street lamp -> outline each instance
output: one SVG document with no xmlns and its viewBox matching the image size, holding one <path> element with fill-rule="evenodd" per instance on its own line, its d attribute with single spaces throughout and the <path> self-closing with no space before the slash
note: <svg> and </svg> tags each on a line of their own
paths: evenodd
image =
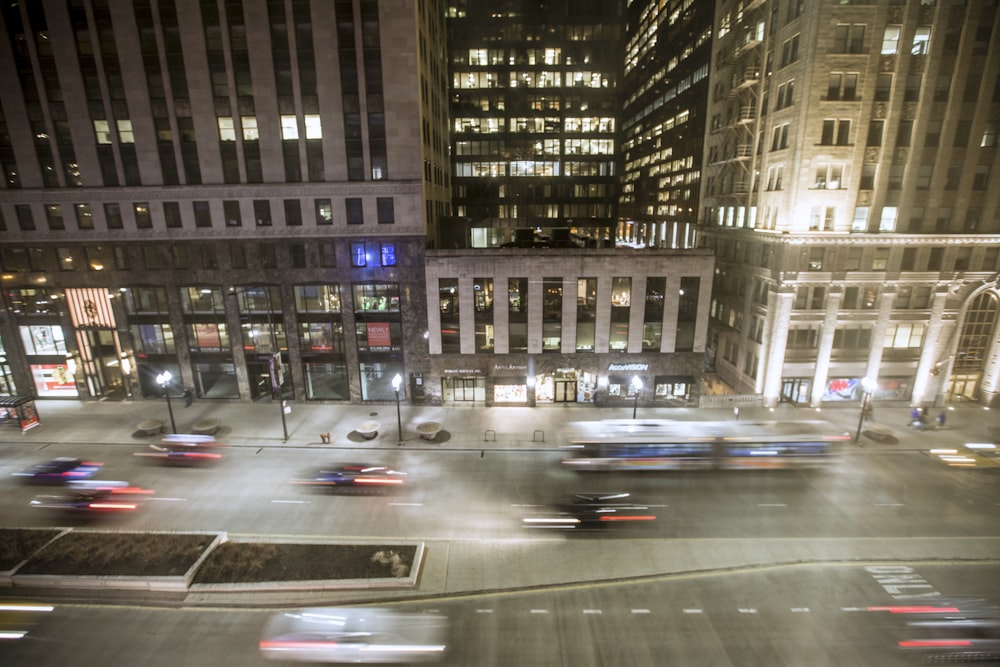
<svg viewBox="0 0 1000 667">
<path fill-rule="evenodd" d="M 861 408 L 858 425 L 854 440 L 855 444 L 859 441 L 863 424 L 871 399 L 871 395 L 877 385 L 875 380 L 866 376 L 861 381 L 862 390 L 863 390 L 861 401 Z"/>
<path fill-rule="evenodd" d="M 633 420 L 636 419 L 638 400 L 643 387 L 643 383 L 641 379 L 637 376 L 633 376 L 631 383 L 634 391 L 634 395 Z"/>
<path fill-rule="evenodd" d="M 177 433 L 169 392 L 169 384 L 172 379 L 172 374 L 168 371 L 164 371 L 155 378 L 157 383 L 163 390 L 167 400 L 167 405 L 171 423 L 172 432 Z"/>
<path fill-rule="evenodd" d="M 400 404 L 400 391 L 402 380 L 401 376 L 397 372 L 391 382 L 395 393 L 397 412 L 398 436 L 398 445 L 402 445 L 402 430 Z"/>
</svg>

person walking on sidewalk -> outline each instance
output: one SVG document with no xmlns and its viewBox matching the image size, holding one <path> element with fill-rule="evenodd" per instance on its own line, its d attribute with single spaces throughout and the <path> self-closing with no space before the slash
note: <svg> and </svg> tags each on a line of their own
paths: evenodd
<svg viewBox="0 0 1000 667">
<path fill-rule="evenodd" d="M 946 413 L 943 411 L 938 414 L 937 420 L 937 428 L 942 430 L 945 426 L 946 420 Z"/>
</svg>

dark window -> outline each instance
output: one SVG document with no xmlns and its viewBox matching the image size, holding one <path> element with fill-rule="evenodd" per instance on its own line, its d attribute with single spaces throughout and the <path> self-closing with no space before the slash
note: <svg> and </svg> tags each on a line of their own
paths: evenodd
<svg viewBox="0 0 1000 667">
<path fill-rule="evenodd" d="M 257 226 L 271 226 L 272 224 L 270 201 L 268 200 L 254 200 L 253 203 L 255 220 Z"/>
<path fill-rule="evenodd" d="M 242 218 L 240 210 L 239 201 L 233 200 L 225 200 L 223 203 L 226 226 L 233 227 L 238 227 L 242 225 Z"/>
<path fill-rule="evenodd" d="M 119 204 L 115 203 L 105 203 L 104 208 L 106 223 L 108 229 L 123 229 L 123 221 Z"/>
<path fill-rule="evenodd" d="M 302 224 L 301 204 L 299 200 L 295 199 L 286 199 L 284 202 L 284 209 L 286 226 L 301 226 Z"/>
<path fill-rule="evenodd" d="M 391 224 L 395 222 L 394 215 L 394 200 L 390 197 L 380 197 L 376 199 L 377 207 L 377 220 L 379 224 Z"/>
<path fill-rule="evenodd" d="M 363 224 L 364 220 L 362 198 L 345 198 L 345 204 L 347 220 L 347 224 Z"/>
<path fill-rule="evenodd" d="M 195 221 L 197 227 L 202 228 L 208 228 L 212 226 L 212 224 L 209 201 L 194 201 L 193 206 Z"/>
<path fill-rule="evenodd" d="M 180 206 L 178 202 L 163 202 L 165 224 L 169 228 L 180 228 L 183 226 L 181 217 Z"/>
</svg>

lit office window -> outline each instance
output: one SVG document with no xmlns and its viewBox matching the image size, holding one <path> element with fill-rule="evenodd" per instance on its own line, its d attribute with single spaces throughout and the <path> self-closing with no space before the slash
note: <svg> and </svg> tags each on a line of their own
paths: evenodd
<svg viewBox="0 0 1000 667">
<path fill-rule="evenodd" d="M 241 122 L 243 134 L 243 139 L 246 141 L 259 141 L 259 132 L 257 120 L 255 116 L 241 116 Z"/>
<path fill-rule="evenodd" d="M 110 131 L 110 126 L 108 120 L 94 120 L 94 127 L 97 144 L 111 144 L 112 142 Z"/>
<path fill-rule="evenodd" d="M 219 135 L 220 141 L 236 141 L 236 136 L 233 117 L 219 117 L 218 119 Z"/>
<path fill-rule="evenodd" d="M 898 51 L 898 44 L 900 37 L 901 27 L 898 25 L 888 25 L 885 29 L 882 43 L 881 54 L 885 55 L 896 54 Z"/>
<path fill-rule="evenodd" d="M 134 135 L 131 120 L 119 120 L 117 123 L 117 128 L 120 140 L 124 144 L 128 143 L 130 144 L 135 143 Z"/>
<path fill-rule="evenodd" d="M 322 139 L 322 132 L 320 118 L 319 114 L 308 114 L 304 116 L 305 123 L 306 139 Z"/>
<path fill-rule="evenodd" d="M 282 140 L 294 140 L 299 138 L 298 126 L 296 117 L 293 115 L 281 115 L 281 124 Z"/>
</svg>

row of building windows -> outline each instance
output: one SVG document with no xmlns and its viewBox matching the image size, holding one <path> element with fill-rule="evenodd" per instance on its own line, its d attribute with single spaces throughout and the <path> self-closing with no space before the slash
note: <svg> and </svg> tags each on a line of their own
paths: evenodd
<svg viewBox="0 0 1000 667">
<path fill-rule="evenodd" d="M 570 88 L 574 87 L 607 89 L 613 86 L 614 79 L 607 72 L 595 71 L 525 71 L 499 71 L 495 72 L 481 71 L 457 71 L 452 74 L 452 85 L 454 89 L 527 88 Z"/>
<path fill-rule="evenodd" d="M 44 246 L 34 247 L 7 247 L 0 249 L 0 268 L 7 272 L 143 270 L 186 270 L 193 269 L 216 270 L 222 268 L 223 263 L 219 245 L 210 243 L 164 245 L 158 244 L 138 246 L 108 245 L 61 247 Z M 279 262 L 279 250 L 286 246 L 275 242 L 261 241 L 253 243 L 227 245 L 228 255 L 225 259 L 229 269 L 330 268 L 338 266 L 338 246 L 332 241 L 318 241 L 307 243 L 287 243 L 287 257 Z M 355 269 L 398 265 L 396 242 L 374 241 L 349 241 L 344 247 L 348 254 L 347 264 Z"/>
<path fill-rule="evenodd" d="M 222 200 L 223 223 L 227 227 L 243 227 L 245 213 L 249 213 L 256 226 L 271 226 L 274 220 L 270 200 L 251 200 L 252 211 L 243 209 L 245 203 L 238 200 Z M 69 208 L 74 216 L 77 230 L 95 230 L 93 209 L 90 204 L 46 204 L 44 208 L 49 231 L 61 231 L 67 229 L 64 209 Z M 366 223 L 363 198 L 344 198 L 343 222 L 350 225 L 362 225 Z M 209 229 L 218 218 L 214 217 L 209 200 L 191 201 L 191 214 L 196 227 Z M 136 202 L 131 205 L 132 221 L 136 229 L 150 229 L 155 226 L 150 202 Z M 312 200 L 315 225 L 334 225 L 333 200 L 326 198 Z M 302 202 L 296 199 L 284 199 L 282 205 L 285 226 L 303 226 Z M 181 202 L 162 202 L 162 219 L 167 228 L 183 228 Z M 375 197 L 376 223 L 395 224 L 394 200 L 390 197 Z M 107 229 L 124 229 L 126 223 L 119 203 L 106 203 L 102 205 Z M 35 231 L 37 227 L 32 206 L 26 204 L 14 206 L 19 231 Z M 7 231 L 7 226 L 0 210 L 0 231 Z"/>
</svg>

